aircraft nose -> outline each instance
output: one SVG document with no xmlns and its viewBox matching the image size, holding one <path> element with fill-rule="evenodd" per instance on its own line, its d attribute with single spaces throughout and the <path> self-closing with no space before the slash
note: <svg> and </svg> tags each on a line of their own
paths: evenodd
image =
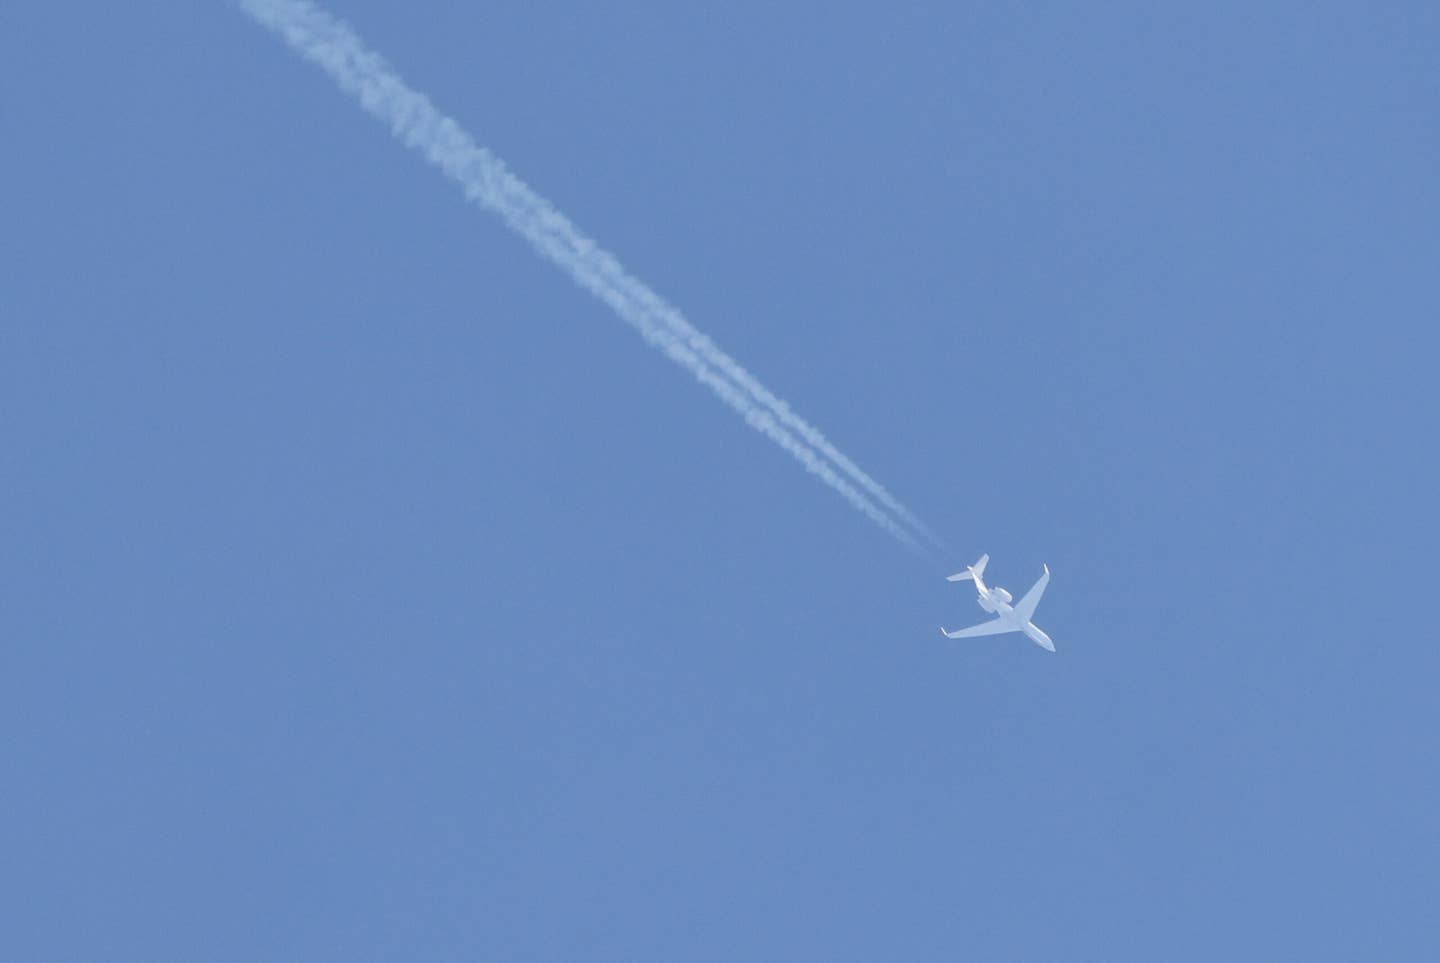
<svg viewBox="0 0 1440 963">
<path fill-rule="evenodd" d="M 1053 643 L 1049 636 L 1032 623 L 1025 627 L 1025 632 L 1036 644 L 1050 652 L 1056 651 Z"/>
</svg>

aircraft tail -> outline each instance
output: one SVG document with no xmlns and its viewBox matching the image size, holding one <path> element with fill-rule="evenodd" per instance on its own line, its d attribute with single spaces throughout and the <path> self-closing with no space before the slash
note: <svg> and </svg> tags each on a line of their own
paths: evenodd
<svg viewBox="0 0 1440 963">
<path fill-rule="evenodd" d="M 988 562 L 988 554 L 984 554 L 977 562 L 968 567 L 966 571 L 947 577 L 947 581 L 956 581 L 971 580 L 982 577 L 986 566 Z"/>
</svg>

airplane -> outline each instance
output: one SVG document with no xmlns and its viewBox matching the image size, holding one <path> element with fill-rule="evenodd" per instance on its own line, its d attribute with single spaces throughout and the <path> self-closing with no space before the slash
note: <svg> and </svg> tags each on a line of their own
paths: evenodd
<svg viewBox="0 0 1440 963">
<path fill-rule="evenodd" d="M 942 634 L 949 639 L 956 639 L 1022 631 L 1039 646 L 1051 652 L 1056 650 L 1049 636 L 1030 621 L 1048 584 L 1050 574 L 1048 566 L 1044 566 L 1044 573 L 1031 588 L 1018 602 L 1014 602 L 1010 593 L 1002 587 L 987 587 L 983 580 L 983 574 L 989 558 L 987 553 L 963 572 L 948 577 L 947 581 L 973 580 L 978 593 L 977 603 L 984 611 L 996 613 L 996 618 L 988 622 L 952 632 L 941 629 Z"/>
</svg>

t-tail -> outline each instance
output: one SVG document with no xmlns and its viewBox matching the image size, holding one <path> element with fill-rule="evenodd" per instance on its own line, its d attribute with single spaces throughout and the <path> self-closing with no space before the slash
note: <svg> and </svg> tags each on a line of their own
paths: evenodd
<svg viewBox="0 0 1440 963">
<path fill-rule="evenodd" d="M 983 577 L 984 570 L 988 562 L 988 554 L 983 554 L 977 562 L 970 566 L 968 566 L 966 571 L 947 577 L 948 581 L 978 580 Z"/>
</svg>

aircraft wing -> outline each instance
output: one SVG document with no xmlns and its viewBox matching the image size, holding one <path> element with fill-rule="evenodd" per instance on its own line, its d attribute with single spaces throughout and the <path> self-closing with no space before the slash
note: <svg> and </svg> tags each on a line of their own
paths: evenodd
<svg viewBox="0 0 1440 963">
<path fill-rule="evenodd" d="M 1011 627 L 1005 626 L 1002 619 L 997 618 L 988 622 L 952 632 L 946 630 L 942 627 L 941 631 L 947 638 L 954 639 L 983 636 L 1008 632 L 1017 630 Z"/>
<path fill-rule="evenodd" d="M 1044 568 L 1044 573 L 1024 596 L 1013 606 L 1015 613 L 1028 622 L 1032 620 L 1035 611 L 1048 584 L 1050 575 L 1047 564 Z"/>
</svg>

